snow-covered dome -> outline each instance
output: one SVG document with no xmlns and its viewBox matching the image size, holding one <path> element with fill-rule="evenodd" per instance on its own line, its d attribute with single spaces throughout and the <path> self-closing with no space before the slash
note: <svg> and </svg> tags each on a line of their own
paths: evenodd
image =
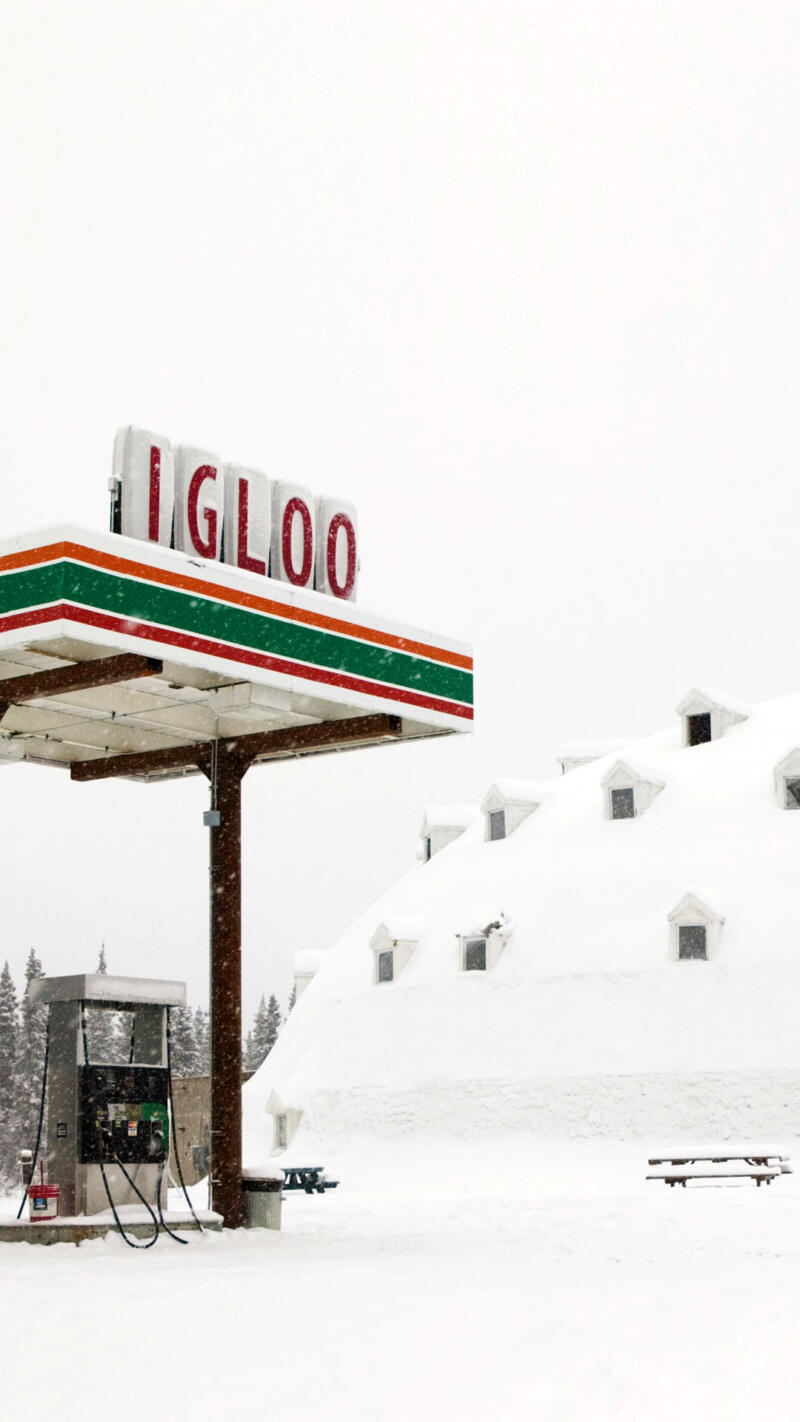
<svg viewBox="0 0 800 1422">
<path fill-rule="evenodd" d="M 477 823 L 429 861 L 416 865 L 359 918 L 325 957 L 269 1058 L 245 1090 L 246 1151 L 260 1156 L 272 1138 L 275 1101 L 321 1146 L 358 1132 L 530 1130 L 544 1134 L 656 1135 L 669 1130 L 759 1134 L 800 1130 L 800 813 L 800 695 L 750 707 L 716 695 L 707 704 L 732 714 L 716 718 L 711 739 L 688 745 L 681 719 L 664 733 L 626 744 L 550 783 L 513 834 L 492 842 Z M 381 979 L 375 970 L 374 935 L 397 920 L 414 920 L 414 949 L 396 976 Z M 703 715 L 703 694 L 694 689 L 678 715 Z"/>
</svg>

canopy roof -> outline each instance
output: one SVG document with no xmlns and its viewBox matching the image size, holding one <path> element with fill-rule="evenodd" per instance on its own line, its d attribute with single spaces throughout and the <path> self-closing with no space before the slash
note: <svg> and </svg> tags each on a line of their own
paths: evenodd
<svg viewBox="0 0 800 1422">
<path fill-rule="evenodd" d="M 195 559 L 170 549 L 113 535 L 58 528 L 0 544 L 0 708 L 0 758 L 69 766 L 77 780 L 119 773 L 147 779 L 195 773 L 216 742 L 236 737 L 251 761 L 470 729 L 472 720 L 472 661 L 468 648 L 451 640 L 391 623 L 350 604 L 218 563 Z"/>
</svg>

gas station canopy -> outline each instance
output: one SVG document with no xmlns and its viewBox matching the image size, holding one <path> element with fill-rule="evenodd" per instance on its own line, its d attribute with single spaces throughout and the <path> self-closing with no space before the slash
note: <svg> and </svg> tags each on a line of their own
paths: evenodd
<svg viewBox="0 0 800 1422">
<path fill-rule="evenodd" d="M 0 710 L 0 760 L 20 760 L 70 767 L 74 780 L 123 775 L 149 780 L 198 773 L 211 750 L 235 738 L 250 762 L 472 728 L 472 663 L 468 648 L 452 640 L 406 628 L 320 594 L 142 541 L 62 527 L 0 543 Z"/>
<path fill-rule="evenodd" d="M 396 625 L 341 599 L 144 540 L 60 528 L 0 544 L 0 759 L 69 767 L 73 781 L 123 776 L 148 781 L 201 772 L 211 784 L 210 845 L 211 1181 L 213 1205 L 231 1228 L 242 1222 L 241 1095 L 241 783 L 250 766 L 269 760 L 416 739 L 472 727 L 472 662 L 467 648 L 448 639 Z"/>
</svg>

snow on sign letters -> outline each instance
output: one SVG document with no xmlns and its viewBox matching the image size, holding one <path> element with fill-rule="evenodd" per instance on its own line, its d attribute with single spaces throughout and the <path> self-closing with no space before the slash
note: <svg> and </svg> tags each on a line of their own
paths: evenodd
<svg viewBox="0 0 800 1422">
<path fill-rule="evenodd" d="M 114 530 L 126 536 L 172 546 L 184 553 L 227 563 L 241 569 L 348 600 L 355 598 L 358 565 L 356 512 L 352 505 L 336 498 L 314 498 L 304 486 L 271 480 L 257 471 L 234 464 L 222 464 L 214 454 L 187 446 L 173 447 L 166 438 L 131 426 L 119 431 L 114 445 L 113 485 L 119 501 Z"/>
</svg>

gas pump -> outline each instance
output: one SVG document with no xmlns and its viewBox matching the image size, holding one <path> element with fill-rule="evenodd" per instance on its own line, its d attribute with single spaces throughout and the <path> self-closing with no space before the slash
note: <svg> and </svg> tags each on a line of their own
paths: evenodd
<svg viewBox="0 0 800 1422">
<path fill-rule="evenodd" d="M 150 1214 L 156 1231 L 146 1247 L 157 1239 L 159 1223 L 171 1234 L 162 1217 L 167 1201 L 166 1167 L 169 1155 L 172 1090 L 169 1045 L 169 1008 L 186 1004 L 184 983 L 91 974 L 69 977 L 32 979 L 29 990 L 32 1001 L 48 1003 L 48 1040 L 42 1096 L 42 1115 L 46 1099 L 48 1184 L 58 1187 L 58 1216 L 94 1215 L 110 1207 L 119 1229 L 128 1241 L 118 1215 L 120 1205 L 141 1204 Z M 89 1007 L 130 1013 L 134 1019 L 129 1063 L 91 1062 L 85 1016 Z"/>
</svg>

